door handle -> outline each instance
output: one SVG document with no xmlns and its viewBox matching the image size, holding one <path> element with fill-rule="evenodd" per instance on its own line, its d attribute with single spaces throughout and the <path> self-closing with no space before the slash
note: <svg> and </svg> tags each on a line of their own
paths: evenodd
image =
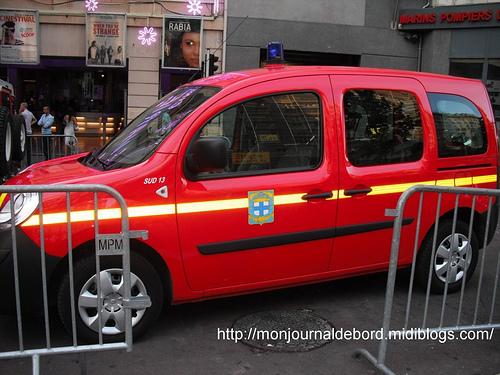
<svg viewBox="0 0 500 375">
<path fill-rule="evenodd" d="M 333 193 L 331 191 L 329 192 L 320 193 L 316 194 L 307 194 L 302 196 L 301 199 L 303 200 L 322 199 L 328 199 L 333 197 Z"/>
<path fill-rule="evenodd" d="M 352 189 L 348 189 L 344 191 L 344 195 L 347 196 L 359 195 L 371 193 L 370 192 L 373 190 L 369 187 L 365 187 L 367 188 Z"/>
</svg>

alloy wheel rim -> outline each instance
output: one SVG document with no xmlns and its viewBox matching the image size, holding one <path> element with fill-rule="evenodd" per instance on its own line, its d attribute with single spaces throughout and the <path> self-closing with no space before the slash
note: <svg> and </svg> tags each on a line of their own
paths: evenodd
<svg viewBox="0 0 500 375">
<path fill-rule="evenodd" d="M 102 333 L 105 335 L 117 335 L 125 332 L 126 323 L 125 316 L 125 311 L 123 305 L 124 283 L 122 269 L 108 269 L 100 271 L 101 291 L 101 299 Z M 78 308 L 80 317 L 83 323 L 89 328 L 95 332 L 99 332 L 98 301 L 96 275 L 93 275 L 83 286 L 78 297 Z M 145 285 L 135 274 L 131 273 L 131 296 L 147 296 L 147 291 Z M 137 325 L 143 318 L 146 309 L 132 309 L 132 326 Z"/>
<path fill-rule="evenodd" d="M 453 242 L 451 234 L 445 238 L 439 245 L 436 250 L 434 260 L 434 270 L 438 279 L 444 283 L 448 282 L 450 284 L 461 280 L 471 263 L 472 257 L 472 248 L 469 239 L 463 234 L 455 233 Z"/>
</svg>

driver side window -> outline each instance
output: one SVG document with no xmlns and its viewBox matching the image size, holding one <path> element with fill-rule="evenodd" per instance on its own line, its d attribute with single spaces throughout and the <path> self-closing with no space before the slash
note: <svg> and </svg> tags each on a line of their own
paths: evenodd
<svg viewBox="0 0 500 375">
<path fill-rule="evenodd" d="M 223 139 L 227 146 L 227 160 L 225 168 L 209 172 L 202 172 L 201 178 L 205 175 L 212 175 L 255 174 L 314 169 L 320 165 L 322 151 L 321 110 L 319 98 L 315 93 L 288 93 L 252 99 L 234 106 L 221 113 L 208 122 L 200 131 L 198 139 L 214 137 Z"/>
</svg>

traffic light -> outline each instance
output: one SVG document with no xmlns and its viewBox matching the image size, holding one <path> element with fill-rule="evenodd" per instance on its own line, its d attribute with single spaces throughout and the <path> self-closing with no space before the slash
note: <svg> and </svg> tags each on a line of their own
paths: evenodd
<svg viewBox="0 0 500 375">
<path fill-rule="evenodd" d="M 214 54 L 210 54 L 209 57 L 209 63 L 208 72 L 208 76 L 211 76 L 215 74 L 215 73 L 219 68 L 219 66 L 214 64 L 219 60 L 219 57 L 215 56 Z"/>
</svg>

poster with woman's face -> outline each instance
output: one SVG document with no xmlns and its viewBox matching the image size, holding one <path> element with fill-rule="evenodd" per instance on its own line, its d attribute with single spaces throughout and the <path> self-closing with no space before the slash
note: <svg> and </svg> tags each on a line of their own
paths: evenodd
<svg viewBox="0 0 500 375">
<path fill-rule="evenodd" d="M 169 68 L 196 70 L 199 70 L 201 66 L 201 60 L 202 54 L 201 50 L 202 32 L 202 19 L 197 17 L 177 17 L 169 16 L 164 18 L 163 41 L 163 49 L 162 68 Z"/>
</svg>

